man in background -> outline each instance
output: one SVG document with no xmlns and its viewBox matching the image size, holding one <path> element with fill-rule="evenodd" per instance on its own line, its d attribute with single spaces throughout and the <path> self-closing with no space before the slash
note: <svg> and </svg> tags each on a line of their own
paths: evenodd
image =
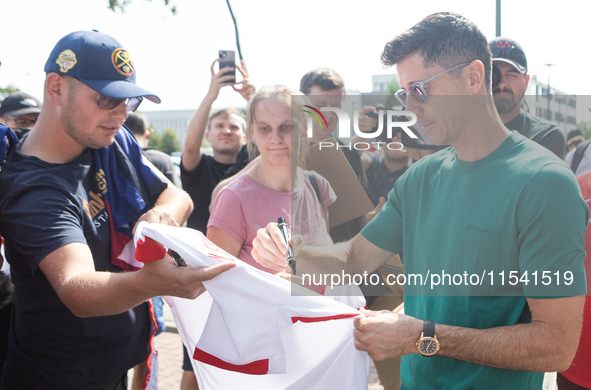
<svg viewBox="0 0 591 390">
<path fill-rule="evenodd" d="M 300 91 L 305 94 L 315 108 L 328 107 L 341 108 L 343 99 L 346 93 L 345 83 L 341 76 L 332 69 L 324 68 L 316 68 L 306 73 L 302 78 L 300 82 Z M 342 242 L 350 239 L 360 232 L 367 220 L 366 216 L 362 216 L 333 227 L 329 230 L 333 242 Z M 354 149 L 343 147 L 339 149 L 342 150 L 363 188 L 367 191 L 367 177 L 360 158 L 359 152 Z M 331 133 L 337 128 L 338 120 L 336 113 L 332 112 L 322 112 L 329 125 L 325 127 L 321 127 L 314 123 L 313 132 L 313 137 L 309 140 L 312 142 L 319 142 L 331 136 Z M 337 139 L 338 145 L 344 145 L 343 142 Z M 370 118 L 362 116 L 362 120 L 366 120 Z M 367 131 L 371 130 L 371 126 L 367 129 L 361 129 Z M 360 121 L 360 127 L 362 127 L 361 119 Z"/>
<path fill-rule="evenodd" d="M 142 112 L 134 112 L 129 115 L 125 123 L 132 132 L 141 148 L 142 146 L 143 155 L 177 187 L 181 188 L 181 181 L 179 176 L 175 171 L 174 164 L 170 156 L 152 147 L 147 146 L 154 131 L 150 126 L 147 116 Z"/>
<path fill-rule="evenodd" d="M 19 91 L 11 93 L 8 97 L 5 98 L 0 107 L 0 120 L 15 131 L 15 132 L 20 140 L 23 136 L 33 128 L 35 124 L 42 107 L 42 103 L 38 99 L 33 96 L 23 92 Z"/>
<path fill-rule="evenodd" d="M 488 43 L 493 57 L 493 96 L 495 105 L 503 123 L 509 130 L 514 130 L 545 147 L 563 160 L 566 142 L 564 133 L 555 125 L 543 119 L 529 114 L 521 109 L 521 105 L 529 80 L 527 72 L 527 60 L 524 52 L 520 45 L 514 40 L 502 37 L 498 37 Z"/>
</svg>

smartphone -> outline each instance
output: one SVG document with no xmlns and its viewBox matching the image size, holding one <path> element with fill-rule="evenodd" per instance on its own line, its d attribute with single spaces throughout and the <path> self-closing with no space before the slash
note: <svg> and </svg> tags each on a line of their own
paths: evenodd
<svg viewBox="0 0 591 390">
<path fill-rule="evenodd" d="M 229 67 L 233 67 L 233 70 L 225 73 L 224 75 L 231 75 L 235 77 L 226 83 L 235 83 L 236 81 L 235 57 L 235 52 L 231 50 L 219 50 L 219 69 Z"/>
</svg>

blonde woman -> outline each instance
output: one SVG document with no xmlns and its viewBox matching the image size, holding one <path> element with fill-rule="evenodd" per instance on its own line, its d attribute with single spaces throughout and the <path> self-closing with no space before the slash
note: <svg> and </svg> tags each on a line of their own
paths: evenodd
<svg viewBox="0 0 591 390">
<path fill-rule="evenodd" d="M 207 232 L 208 238 L 231 254 L 255 267 L 270 272 L 274 272 L 257 263 L 251 255 L 252 241 L 256 236 L 257 230 L 264 227 L 281 216 L 285 218 L 291 234 L 298 234 L 303 236 L 306 243 L 314 246 L 331 244 L 332 241 L 328 233 L 328 206 L 337 199 L 327 180 L 316 173 L 302 170 L 308 144 L 304 129 L 306 118 L 302 108 L 305 97 L 300 92 L 295 92 L 284 86 L 277 85 L 263 88 L 253 96 L 249 104 L 247 115 L 248 130 L 247 134 L 249 147 L 256 146 L 261 156 L 250 169 L 235 179 L 219 193 L 213 204 Z M 318 193 L 314 188 L 311 180 L 317 183 Z"/>
</svg>

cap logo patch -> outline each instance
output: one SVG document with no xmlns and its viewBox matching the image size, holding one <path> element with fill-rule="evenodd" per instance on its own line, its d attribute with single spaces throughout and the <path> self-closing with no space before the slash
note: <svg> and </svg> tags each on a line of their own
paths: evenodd
<svg viewBox="0 0 591 390">
<path fill-rule="evenodd" d="M 67 73 L 77 62 L 76 56 L 74 52 L 68 49 L 60 53 L 56 61 L 60 68 L 60 72 Z"/>
<path fill-rule="evenodd" d="M 130 76 L 134 73 L 134 69 L 133 64 L 131 58 L 126 50 L 122 48 L 118 48 L 113 51 L 112 56 L 112 62 L 117 71 L 121 74 L 125 76 Z"/>
<path fill-rule="evenodd" d="M 502 48 L 506 48 L 511 47 L 511 45 L 508 41 L 502 42 L 504 41 L 500 41 L 497 43 L 497 47 Z M 501 55 L 505 55 L 505 50 L 502 50 Z"/>
<path fill-rule="evenodd" d="M 28 99 L 24 99 L 20 101 L 21 105 L 31 107 L 37 107 L 37 103 L 34 100 L 30 99 L 26 98 Z"/>
</svg>

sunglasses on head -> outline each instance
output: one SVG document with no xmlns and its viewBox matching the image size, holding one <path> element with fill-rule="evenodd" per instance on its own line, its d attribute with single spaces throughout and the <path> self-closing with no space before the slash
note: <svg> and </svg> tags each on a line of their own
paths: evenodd
<svg viewBox="0 0 591 390">
<path fill-rule="evenodd" d="M 104 110 L 111 110 L 115 108 L 125 101 L 125 103 L 128 112 L 132 112 L 136 111 L 143 99 L 143 97 L 121 98 L 116 98 L 107 96 L 101 94 L 101 95 L 97 103 L 98 107 Z"/>
<path fill-rule="evenodd" d="M 425 83 L 431 81 L 440 76 L 458 68 L 466 66 L 471 63 L 467 62 L 455 66 L 449 69 L 426 80 L 418 82 L 414 82 L 410 84 L 408 90 L 402 88 L 395 92 L 395 95 L 403 106 L 407 106 L 406 105 L 408 95 L 412 95 L 413 97 L 417 98 L 418 102 L 422 103 L 426 102 L 428 97 L 426 91 L 424 87 Z"/>
</svg>

